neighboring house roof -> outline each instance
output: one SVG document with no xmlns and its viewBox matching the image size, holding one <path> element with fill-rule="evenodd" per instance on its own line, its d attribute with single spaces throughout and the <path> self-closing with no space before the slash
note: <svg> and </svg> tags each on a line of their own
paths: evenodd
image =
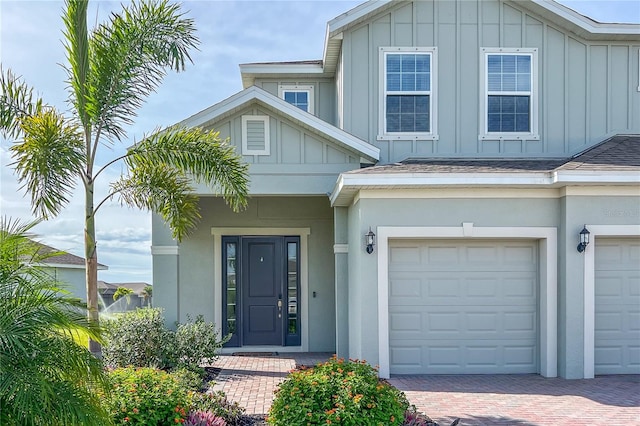
<svg viewBox="0 0 640 426">
<path fill-rule="evenodd" d="M 236 113 L 247 107 L 250 103 L 257 103 L 267 109 L 284 116 L 295 123 L 320 135 L 326 139 L 357 153 L 369 161 L 378 161 L 380 152 L 378 148 L 366 142 L 283 100 L 256 86 L 252 86 L 194 115 L 179 123 L 179 125 L 189 127 L 204 126 Z"/>
<path fill-rule="evenodd" d="M 61 253 L 50 257 L 48 257 L 42 264 L 49 267 L 63 268 L 80 269 L 85 269 L 85 259 L 81 257 L 54 248 L 39 242 L 33 241 L 33 243 L 40 247 L 38 248 L 42 254 Z M 107 270 L 108 266 L 98 263 L 98 270 Z"/>
<path fill-rule="evenodd" d="M 335 74 L 344 32 L 398 5 L 403 0 L 370 0 L 348 11 L 329 21 L 326 28 L 323 58 L 322 61 L 296 61 L 240 64 L 244 88 L 253 85 L 257 77 L 265 78 L 286 75 L 292 77 L 307 77 L 311 74 L 322 77 L 330 77 Z M 526 9 L 539 16 L 588 40 L 635 40 L 640 33 L 640 24 L 600 23 L 552 0 L 518 0 L 509 2 Z"/>
<path fill-rule="evenodd" d="M 348 205 L 357 191 L 361 189 L 394 189 L 463 186 L 467 187 L 488 186 L 559 186 L 569 184 L 640 184 L 640 135 L 616 135 L 570 158 L 558 159 L 410 159 L 398 163 L 375 166 L 346 172 L 341 174 L 330 197 L 332 205 Z"/>
<path fill-rule="evenodd" d="M 109 283 L 100 280 L 98 283 L 98 290 L 103 293 L 116 292 L 117 288 L 121 287 L 128 288 L 134 291 L 134 292 L 139 297 L 143 291 L 147 287 L 151 284 L 144 282 L 135 282 L 113 283 Z"/>
</svg>

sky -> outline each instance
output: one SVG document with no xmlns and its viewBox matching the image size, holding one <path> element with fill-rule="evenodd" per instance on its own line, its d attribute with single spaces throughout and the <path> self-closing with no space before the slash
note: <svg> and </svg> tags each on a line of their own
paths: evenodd
<svg viewBox="0 0 640 426">
<path fill-rule="evenodd" d="M 183 8 L 195 21 L 201 43 L 198 50 L 192 53 L 193 62 L 184 73 L 169 73 L 158 91 L 150 96 L 140 110 L 134 124 L 127 129 L 128 138 L 110 148 L 104 148 L 97 162 L 103 164 L 123 153 L 125 148 L 157 128 L 172 125 L 242 90 L 241 80 L 238 64 L 255 62 L 321 59 L 327 22 L 361 3 L 361 1 L 210 1 L 182 1 Z M 66 75 L 61 65 L 66 61 L 62 41 L 61 0 L 21 1 L 0 0 L 0 63 L 22 77 L 46 102 L 67 111 Z M 101 207 L 96 219 L 99 262 L 108 266 L 109 271 L 99 271 L 99 279 L 109 282 L 152 282 L 151 263 L 151 218 L 149 213 L 122 207 L 115 200 Z M 77 189 L 69 205 L 58 217 L 42 223 L 35 228 L 38 241 L 83 257 L 83 199 L 81 187 Z M 0 140 L 0 216 L 18 218 L 25 222 L 32 220 L 29 198 L 24 196 L 11 167 L 8 152 L 11 141 Z M 599 22 L 617 22 L 640 23 L 640 0 L 563 0 L 559 2 Z M 120 2 L 108 1 L 90 2 L 88 22 L 91 28 L 107 19 L 109 12 L 120 10 Z M 101 176 L 96 195 L 96 204 L 106 195 L 107 185 L 121 174 L 122 168 L 117 165 Z"/>
</svg>

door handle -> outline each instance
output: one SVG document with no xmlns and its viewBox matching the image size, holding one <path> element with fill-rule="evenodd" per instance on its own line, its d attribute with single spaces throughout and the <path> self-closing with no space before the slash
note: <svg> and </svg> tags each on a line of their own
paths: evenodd
<svg viewBox="0 0 640 426">
<path fill-rule="evenodd" d="M 282 316 L 282 299 L 278 299 L 277 305 L 278 307 L 278 318 L 281 318 Z"/>
</svg>

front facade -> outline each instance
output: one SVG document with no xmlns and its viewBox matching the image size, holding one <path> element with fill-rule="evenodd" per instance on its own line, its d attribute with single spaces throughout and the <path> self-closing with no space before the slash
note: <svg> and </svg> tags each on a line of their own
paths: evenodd
<svg viewBox="0 0 640 426">
<path fill-rule="evenodd" d="M 369 1 L 328 23 L 323 60 L 240 65 L 245 90 L 185 120 L 182 124 L 217 129 L 250 163 L 251 195 L 248 210 L 234 215 L 211 188 L 199 188 L 203 217 L 196 232 L 178 245 L 160 219 L 153 220 L 154 304 L 163 307 L 170 322 L 201 313 L 233 335 L 225 351 L 335 351 L 338 356 L 363 359 L 380 366 L 380 374 L 436 374 L 537 373 L 548 377 L 585 378 L 600 374 L 640 374 L 640 25 L 599 24 L 551 1 L 463 0 L 455 1 Z M 580 231 L 586 227 L 592 237 L 582 252 L 576 250 Z"/>
</svg>

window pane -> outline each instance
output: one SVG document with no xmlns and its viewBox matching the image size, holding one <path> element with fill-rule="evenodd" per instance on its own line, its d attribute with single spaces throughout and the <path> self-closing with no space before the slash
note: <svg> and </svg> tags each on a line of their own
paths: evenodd
<svg viewBox="0 0 640 426">
<path fill-rule="evenodd" d="M 401 96 L 395 95 L 390 95 L 388 96 L 387 97 L 387 113 L 400 113 L 400 100 Z"/>
<path fill-rule="evenodd" d="M 505 73 L 515 73 L 516 69 L 516 56 L 512 55 L 503 55 L 501 56 L 502 60 L 502 72 Z"/>
<path fill-rule="evenodd" d="M 400 73 L 388 73 L 387 76 L 387 90 L 390 91 L 400 91 L 401 87 L 400 83 L 401 79 Z"/>
<path fill-rule="evenodd" d="M 298 260 L 297 256 L 298 244 L 290 241 L 287 245 L 287 312 L 288 334 L 297 334 L 298 314 Z"/>
<path fill-rule="evenodd" d="M 526 132 L 530 131 L 530 96 L 489 96 L 488 101 L 487 128 L 489 132 Z"/>
<path fill-rule="evenodd" d="M 398 113 L 387 113 L 386 118 L 387 128 L 387 132 L 400 132 L 400 114 Z"/>
<path fill-rule="evenodd" d="M 429 92 L 431 88 L 431 53 L 386 53 L 386 92 Z M 425 93 L 420 95 L 398 94 L 387 93 L 385 109 L 386 127 L 385 131 L 390 133 L 405 132 L 429 132 L 430 126 L 429 95 Z"/>
<path fill-rule="evenodd" d="M 426 54 L 418 54 L 420 55 L 416 55 L 416 72 L 420 72 L 429 73 L 430 71 L 430 56 Z"/>
<path fill-rule="evenodd" d="M 411 54 L 402 54 L 401 57 L 401 70 L 403 74 L 412 73 L 416 72 L 416 64 L 415 55 Z"/>
<path fill-rule="evenodd" d="M 296 103 L 304 103 L 304 104 L 308 103 L 308 93 L 305 91 L 301 91 L 303 92 L 297 92 L 296 95 Z"/>
<path fill-rule="evenodd" d="M 289 103 L 295 103 L 296 97 L 296 93 L 295 92 L 287 91 L 285 92 L 284 93 L 284 100 Z"/>
<path fill-rule="evenodd" d="M 400 71 L 400 55 L 393 54 L 389 54 L 388 56 L 387 54 L 387 72 L 395 72 L 399 73 Z"/>
<path fill-rule="evenodd" d="M 227 286 L 226 295 L 226 324 L 227 328 L 226 332 L 232 334 L 236 332 L 236 316 L 237 294 L 236 287 L 237 283 L 236 278 L 236 243 L 226 243 L 226 288 Z"/>
</svg>

